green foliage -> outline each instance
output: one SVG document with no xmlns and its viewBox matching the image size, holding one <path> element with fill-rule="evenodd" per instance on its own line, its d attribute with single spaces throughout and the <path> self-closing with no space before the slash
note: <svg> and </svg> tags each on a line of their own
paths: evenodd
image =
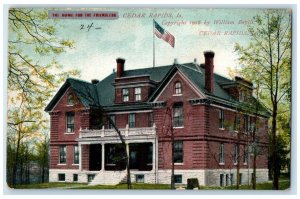
<svg viewBox="0 0 300 199">
<path fill-rule="evenodd" d="M 273 158 L 271 166 L 274 171 L 274 188 L 278 189 L 278 179 L 281 157 L 287 155 L 286 149 L 289 149 L 290 141 L 290 124 L 291 84 L 291 43 L 292 45 L 291 36 L 291 12 L 287 9 L 275 9 L 273 10 L 267 10 L 261 15 L 254 17 L 255 24 L 248 26 L 251 41 L 249 45 L 245 47 L 238 44 L 235 45 L 235 51 L 239 56 L 239 61 L 242 67 L 240 71 L 241 75 L 251 80 L 254 84 L 258 99 L 265 104 L 271 113 L 273 119 L 270 121 L 271 127 L 271 145 L 270 152 L 272 153 L 271 158 Z M 284 145 L 282 144 L 280 135 L 284 137 L 286 141 Z"/>
<path fill-rule="evenodd" d="M 62 66 L 55 60 L 55 56 L 66 51 L 66 50 L 74 47 L 74 42 L 72 41 L 57 37 L 56 21 L 48 19 L 48 14 L 46 9 L 12 8 L 9 11 L 9 22 L 8 26 L 9 30 L 8 53 L 8 120 L 7 145 L 10 147 L 7 152 L 8 161 L 6 166 L 13 171 L 8 171 L 8 183 L 15 184 L 18 172 L 22 172 L 24 165 L 20 165 L 20 161 L 24 156 L 21 149 L 24 145 L 34 147 L 30 154 L 35 156 L 42 168 L 47 164 L 44 153 L 48 150 L 45 145 L 43 132 L 48 132 L 49 128 L 48 121 L 43 110 L 56 89 L 65 79 L 69 75 L 78 75 L 78 70 L 64 71 Z"/>
</svg>

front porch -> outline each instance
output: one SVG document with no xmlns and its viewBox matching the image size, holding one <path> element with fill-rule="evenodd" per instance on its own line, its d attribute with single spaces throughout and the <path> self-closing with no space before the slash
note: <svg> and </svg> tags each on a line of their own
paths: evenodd
<svg viewBox="0 0 300 199">
<path fill-rule="evenodd" d="M 127 180 L 125 152 L 129 155 L 129 167 L 131 171 L 131 178 L 132 182 L 143 182 L 156 183 L 157 179 L 157 169 L 158 165 L 157 160 L 157 140 L 155 126 L 151 127 L 141 128 L 129 128 L 119 129 L 125 141 L 126 145 L 126 152 L 124 149 L 117 133 L 114 129 L 88 130 L 89 129 L 81 130 L 78 140 L 79 146 L 79 172 L 87 174 L 87 181 L 91 184 L 117 184 Z"/>
</svg>

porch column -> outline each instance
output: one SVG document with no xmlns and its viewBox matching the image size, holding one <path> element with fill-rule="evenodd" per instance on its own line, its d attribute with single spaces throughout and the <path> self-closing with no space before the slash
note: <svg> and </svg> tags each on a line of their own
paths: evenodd
<svg viewBox="0 0 300 199">
<path fill-rule="evenodd" d="M 82 153 L 81 155 L 82 150 L 81 149 L 82 145 L 79 143 L 78 147 L 79 153 L 79 171 L 82 171 Z"/>
<path fill-rule="evenodd" d="M 126 143 L 126 151 L 128 158 L 127 156 L 128 160 L 128 165 L 129 163 L 130 158 L 129 149 L 129 143 Z"/>
<path fill-rule="evenodd" d="M 104 171 L 105 171 L 105 153 L 104 149 L 105 151 L 104 143 L 101 144 L 102 148 L 101 153 L 102 151 L 102 158 L 101 156 L 102 160 L 101 162 L 102 166 L 101 164 L 101 170 Z"/>
<path fill-rule="evenodd" d="M 156 155 L 156 145 L 155 141 L 153 142 L 152 143 L 153 147 L 152 145 L 152 171 L 155 171 L 156 167 L 156 157 L 155 159 Z"/>
</svg>

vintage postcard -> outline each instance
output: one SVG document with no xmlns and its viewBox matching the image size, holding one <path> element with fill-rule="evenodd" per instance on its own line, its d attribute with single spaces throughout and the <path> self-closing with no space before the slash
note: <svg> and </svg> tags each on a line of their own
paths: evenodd
<svg viewBox="0 0 300 199">
<path fill-rule="evenodd" d="M 7 98 L 6 169 L 6 182 L 10 189 L 58 188 L 63 189 L 120 189 L 197 190 L 200 194 L 202 190 L 288 190 L 290 186 L 290 152 L 292 28 L 292 8 L 269 9 L 265 8 L 153 8 L 110 7 L 106 8 L 50 8 L 10 7 L 8 11 Z"/>
</svg>

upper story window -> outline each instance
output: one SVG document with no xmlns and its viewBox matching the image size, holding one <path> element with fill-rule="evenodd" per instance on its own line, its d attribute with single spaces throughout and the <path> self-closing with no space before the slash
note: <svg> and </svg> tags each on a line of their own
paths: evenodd
<svg viewBox="0 0 300 199">
<path fill-rule="evenodd" d="M 148 116 L 149 117 L 148 120 L 149 124 L 148 125 L 149 127 L 153 127 L 154 121 L 154 119 L 153 112 L 150 112 Z"/>
<path fill-rule="evenodd" d="M 73 133 L 74 131 L 74 125 L 75 127 L 74 119 L 75 115 L 74 112 L 67 112 L 66 115 L 66 120 L 67 130 L 66 128 L 68 134 L 69 133 Z"/>
<path fill-rule="evenodd" d="M 234 127 L 234 130 L 237 131 L 238 131 L 239 125 L 239 120 L 238 115 L 239 114 L 235 113 Z"/>
<path fill-rule="evenodd" d="M 183 163 L 183 141 L 175 141 L 174 144 L 174 163 Z"/>
<path fill-rule="evenodd" d="M 184 121 L 183 108 L 183 104 L 181 103 L 175 103 L 173 107 L 173 127 L 183 127 Z"/>
<path fill-rule="evenodd" d="M 234 163 L 237 164 L 239 157 L 239 149 L 238 144 L 235 144 L 234 147 Z"/>
<path fill-rule="evenodd" d="M 141 101 L 141 87 L 138 87 L 134 89 L 135 93 L 135 101 Z"/>
<path fill-rule="evenodd" d="M 115 124 L 115 115 L 109 115 L 109 118 L 110 120 L 108 120 L 108 128 L 111 129 L 113 128 L 112 122 Z M 111 121 L 113 121 L 111 122 Z"/>
<path fill-rule="evenodd" d="M 67 98 L 67 105 L 74 105 L 75 102 L 73 94 L 69 94 Z"/>
<path fill-rule="evenodd" d="M 245 94 L 243 90 L 240 90 L 239 95 L 239 101 L 243 102 L 245 99 Z"/>
<path fill-rule="evenodd" d="M 182 94 L 182 88 L 181 81 L 180 83 L 179 81 L 175 83 L 175 94 Z"/>
<path fill-rule="evenodd" d="M 224 163 L 224 144 L 223 142 L 220 146 L 220 148 L 219 151 L 220 149 L 219 156 L 219 163 Z"/>
<path fill-rule="evenodd" d="M 134 128 L 135 126 L 135 113 L 130 113 L 129 116 L 129 128 Z"/>
<path fill-rule="evenodd" d="M 250 119 L 248 115 L 245 115 L 244 118 L 244 131 L 246 132 L 250 130 L 250 129 L 249 126 L 250 128 L 249 122 L 250 124 Z"/>
<path fill-rule="evenodd" d="M 223 129 L 224 127 L 224 111 L 225 110 L 221 109 L 219 111 L 219 128 Z"/>
<path fill-rule="evenodd" d="M 128 102 L 129 100 L 129 89 L 127 88 L 123 88 L 122 90 L 123 98 L 123 102 Z"/>
<path fill-rule="evenodd" d="M 60 149 L 59 164 L 66 164 L 66 145 L 62 145 L 61 144 Z"/>
</svg>

